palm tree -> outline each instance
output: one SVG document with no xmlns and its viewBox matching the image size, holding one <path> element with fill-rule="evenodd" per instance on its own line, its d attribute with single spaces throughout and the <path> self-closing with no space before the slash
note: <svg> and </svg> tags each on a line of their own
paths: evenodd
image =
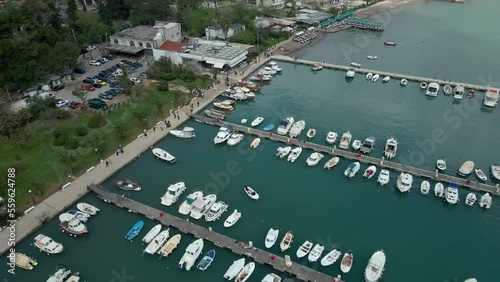
<svg viewBox="0 0 500 282">
<path fill-rule="evenodd" d="M 205 74 L 203 74 L 200 78 L 201 83 L 201 87 L 204 89 L 206 89 L 208 87 L 208 83 L 211 79 L 209 75 Z"/>
<path fill-rule="evenodd" d="M 161 118 L 163 113 L 163 108 L 165 104 L 165 100 L 164 97 L 157 95 L 151 100 L 156 108 L 158 113 L 158 117 Z"/>
<path fill-rule="evenodd" d="M 229 17 L 223 15 L 219 15 L 219 17 L 217 20 L 217 21 L 221 27 L 222 30 L 224 35 L 224 40 L 226 41 L 229 29 L 231 25 L 231 23 Z"/>
<path fill-rule="evenodd" d="M 74 176 L 74 168 L 78 160 L 78 159 L 77 155 L 73 152 L 67 151 L 65 151 L 61 157 L 61 161 L 69 170 L 72 176 L 73 174 Z"/>
<path fill-rule="evenodd" d="M 187 84 L 186 87 L 189 91 L 191 97 L 193 92 L 193 91 L 198 88 L 198 86 L 196 82 L 191 82 Z"/>
<path fill-rule="evenodd" d="M 217 80 L 215 79 L 217 79 L 217 75 L 220 73 L 220 69 L 214 68 L 213 69 L 212 67 L 211 72 L 213 75 L 213 79 Z"/>
<path fill-rule="evenodd" d="M 143 110 L 137 110 L 132 113 L 132 115 L 139 123 L 141 127 L 147 127 L 147 118 L 148 114 Z"/>
<path fill-rule="evenodd" d="M 183 106 L 184 104 L 184 92 L 183 92 L 179 90 L 173 90 L 172 92 L 173 98 L 175 103 L 179 102 L 180 99 Z"/>
</svg>

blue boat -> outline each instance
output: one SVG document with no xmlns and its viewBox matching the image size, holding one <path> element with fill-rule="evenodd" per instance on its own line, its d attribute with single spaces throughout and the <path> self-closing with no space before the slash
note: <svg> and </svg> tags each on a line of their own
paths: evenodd
<svg viewBox="0 0 500 282">
<path fill-rule="evenodd" d="M 266 126 L 262 129 L 265 131 L 270 131 L 275 127 L 274 124 L 270 124 Z"/>
<path fill-rule="evenodd" d="M 203 271 L 207 269 L 213 261 L 215 256 L 215 250 L 210 250 L 210 251 L 206 253 L 206 254 L 201 260 L 197 266 L 198 269 Z"/>
<path fill-rule="evenodd" d="M 130 240 L 131 240 L 137 236 L 140 232 L 142 229 L 144 225 L 144 222 L 142 221 L 137 221 L 139 222 L 135 223 L 133 227 L 126 233 L 125 238 L 125 239 Z"/>
</svg>

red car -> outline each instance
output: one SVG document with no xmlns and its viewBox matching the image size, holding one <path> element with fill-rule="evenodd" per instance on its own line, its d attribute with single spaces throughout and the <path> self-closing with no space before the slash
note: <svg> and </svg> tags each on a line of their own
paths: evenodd
<svg viewBox="0 0 500 282">
<path fill-rule="evenodd" d="M 80 108 L 83 104 L 80 102 L 71 102 L 69 107 L 72 109 L 76 109 Z"/>
<path fill-rule="evenodd" d="M 115 73 L 116 71 L 116 69 L 110 68 L 105 70 L 108 71 L 110 73 Z"/>
<path fill-rule="evenodd" d="M 95 87 L 89 84 L 83 84 L 82 83 L 81 88 L 86 90 L 89 91 L 94 91 L 95 89 Z"/>
</svg>

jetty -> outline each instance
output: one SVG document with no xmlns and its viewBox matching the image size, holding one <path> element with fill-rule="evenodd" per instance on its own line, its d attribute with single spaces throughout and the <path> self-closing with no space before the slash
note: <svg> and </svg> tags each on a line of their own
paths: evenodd
<svg viewBox="0 0 500 282">
<path fill-rule="evenodd" d="M 477 191 L 487 192 L 500 197 L 500 187 L 472 181 L 462 178 L 424 169 L 406 165 L 392 161 L 388 161 L 383 158 L 377 158 L 367 155 L 363 155 L 359 153 L 318 144 L 305 141 L 256 129 L 203 116 L 195 115 L 191 115 L 196 121 L 217 126 L 230 126 L 235 130 L 244 133 L 267 139 L 284 143 L 288 145 L 292 145 L 299 146 L 305 149 L 310 149 L 314 151 L 341 157 L 358 162 L 377 166 L 381 168 L 391 169 L 400 172 L 405 172 L 420 177 L 440 182 L 450 183 L 454 183 L 471 189 Z"/>
<path fill-rule="evenodd" d="M 274 254 L 261 249 L 250 246 L 232 238 L 222 234 L 193 223 L 189 221 L 172 215 L 160 210 L 118 194 L 110 192 L 100 185 L 92 184 L 86 187 L 97 194 L 100 199 L 108 203 L 112 203 L 119 207 L 127 209 L 130 212 L 141 214 L 150 219 L 155 220 L 164 225 L 173 227 L 186 234 L 190 234 L 197 238 L 212 242 L 215 245 L 221 248 L 230 250 L 238 255 L 245 256 L 261 264 L 269 265 L 278 271 L 287 273 L 295 276 L 302 281 L 331 282 L 335 278 L 294 262 L 287 267 L 285 259 Z"/>
<path fill-rule="evenodd" d="M 429 83 L 433 82 L 437 83 L 441 85 L 447 85 L 454 86 L 461 85 L 467 89 L 471 89 L 477 91 L 487 91 L 488 86 L 478 85 L 440 79 L 423 77 L 411 75 L 390 72 L 384 71 L 374 70 L 362 68 L 355 68 L 356 73 L 368 74 L 369 73 L 378 74 L 382 77 L 385 76 L 389 76 L 393 79 L 406 79 L 410 81 L 424 82 Z M 272 59 L 276 60 L 298 64 L 307 65 L 312 67 L 315 66 L 320 65 L 326 68 L 337 70 L 346 71 L 353 66 L 334 64 L 329 63 L 307 60 L 299 59 L 281 55 L 274 55 Z"/>
</svg>

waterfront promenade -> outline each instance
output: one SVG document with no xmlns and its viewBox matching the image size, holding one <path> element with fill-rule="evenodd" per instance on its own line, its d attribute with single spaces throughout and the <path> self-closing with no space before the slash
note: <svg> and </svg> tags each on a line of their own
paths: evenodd
<svg viewBox="0 0 500 282">
<path fill-rule="evenodd" d="M 274 254 L 254 247 L 246 247 L 237 240 L 188 221 L 151 207 L 147 205 L 108 191 L 103 186 L 91 184 L 88 188 L 97 194 L 99 198 L 108 203 L 112 203 L 119 207 L 127 209 L 130 212 L 141 214 L 148 218 L 159 222 L 165 226 L 174 227 L 183 233 L 190 234 L 197 238 L 212 242 L 215 245 L 221 248 L 228 249 L 239 255 L 245 256 L 261 264 L 266 264 L 281 272 L 285 272 L 295 276 L 302 281 L 329 282 L 334 281 L 332 277 L 297 263 L 293 263 L 289 266 L 286 265 L 285 259 Z M 227 262 L 228 266 L 231 262 Z"/>
</svg>

